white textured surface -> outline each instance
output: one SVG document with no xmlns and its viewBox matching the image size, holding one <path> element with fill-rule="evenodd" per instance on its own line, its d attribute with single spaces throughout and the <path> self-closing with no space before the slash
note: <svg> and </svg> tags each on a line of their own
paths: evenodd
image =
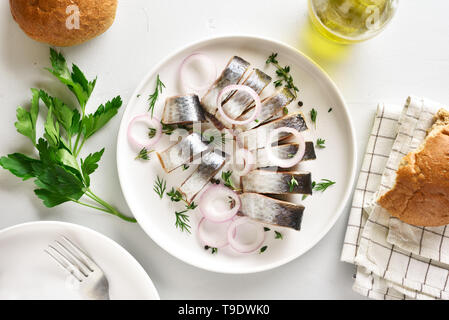
<svg viewBox="0 0 449 320">
<path fill-rule="evenodd" d="M 340 88 L 351 110 L 356 130 L 360 159 L 366 145 L 377 103 L 383 101 L 401 104 L 404 97 L 411 93 L 443 102 L 449 102 L 449 92 L 446 85 L 449 72 L 449 23 L 445 14 L 449 9 L 449 3 L 444 0 L 425 1 L 413 0 L 402 1 L 395 19 L 383 34 L 365 43 L 349 47 L 340 59 L 330 58 L 329 50 L 314 51 L 319 38 L 311 40 L 308 31 L 307 5 L 305 0 L 284 0 L 275 2 L 271 0 L 230 0 L 224 5 L 215 1 L 199 0 L 186 1 L 178 0 L 121 0 L 116 22 L 106 34 L 95 40 L 80 46 L 63 50 L 67 57 L 89 73 L 90 78 L 98 74 L 99 80 L 91 102 L 93 106 L 120 93 L 126 103 L 141 79 L 159 60 L 180 47 L 197 40 L 215 35 L 240 33 L 271 37 L 294 46 L 309 55 L 325 68 Z M 31 220 L 63 220 L 88 226 L 112 238 L 129 251 L 143 266 L 152 278 L 162 299 L 197 299 L 202 298 L 245 299 L 358 299 L 358 295 L 351 290 L 353 266 L 339 262 L 347 218 L 346 213 L 321 242 L 302 257 L 278 269 L 253 275 L 234 276 L 209 273 L 184 264 L 160 249 L 139 227 L 69 204 L 50 210 L 43 207 L 32 191 L 32 182 L 23 183 L 3 169 L 0 173 L 0 228 Z M 67 93 L 63 86 L 54 86 L 54 81 L 42 68 L 48 65 L 48 46 L 31 41 L 19 29 L 10 16 L 7 0 L 0 2 L 0 98 L 2 114 L 0 118 L 0 155 L 20 150 L 28 151 L 28 142 L 17 134 L 13 126 L 16 105 L 28 103 L 30 87 L 51 88 L 53 92 Z M 115 199 L 115 203 L 124 213 L 129 213 L 119 187 L 115 162 L 115 143 L 120 116 L 87 144 L 85 152 L 94 151 L 105 145 L 107 151 L 94 180 L 94 186 L 105 199 Z"/>
</svg>

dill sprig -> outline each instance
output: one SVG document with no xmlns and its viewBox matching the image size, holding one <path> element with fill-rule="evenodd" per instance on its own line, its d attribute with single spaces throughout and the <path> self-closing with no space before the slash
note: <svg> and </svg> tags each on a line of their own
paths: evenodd
<svg viewBox="0 0 449 320">
<path fill-rule="evenodd" d="M 153 116 L 155 105 L 159 97 L 159 96 L 162 92 L 163 88 L 165 88 L 165 87 L 164 83 L 160 80 L 160 77 L 158 73 L 156 80 L 156 84 L 155 91 L 150 95 L 148 100 L 149 102 L 149 109 L 147 110 L 151 111 L 151 116 Z"/>
<path fill-rule="evenodd" d="M 190 234 L 191 234 L 189 222 L 189 216 L 185 214 L 189 210 L 183 210 L 185 211 L 176 212 L 178 211 L 175 212 L 176 218 L 175 226 L 183 232 L 185 231 Z"/>
<path fill-rule="evenodd" d="M 323 192 L 328 188 L 333 185 L 337 183 L 328 179 L 322 179 L 320 183 L 316 183 L 314 187 L 315 192 L 316 191 L 320 191 Z"/>
<path fill-rule="evenodd" d="M 311 184 L 312 190 L 315 188 L 316 182 L 314 181 L 313 180 Z M 309 195 L 305 194 L 302 196 L 302 197 L 303 202 L 308 196 Z"/>
<path fill-rule="evenodd" d="M 268 247 L 269 246 L 263 246 L 262 249 L 261 247 L 259 252 L 260 254 L 264 252 L 265 252 Z"/>
<path fill-rule="evenodd" d="M 142 148 L 135 159 L 136 160 L 141 159 L 147 161 L 151 159 L 150 154 L 155 150 L 150 150 L 149 152 L 146 148 Z"/>
<path fill-rule="evenodd" d="M 278 231 L 274 231 L 275 233 L 275 239 L 281 239 L 282 240 L 283 239 L 283 235 L 279 232 Z"/>
<path fill-rule="evenodd" d="M 325 145 L 325 140 L 320 138 L 318 138 L 316 144 L 317 147 L 322 149 L 327 147 Z"/>
<path fill-rule="evenodd" d="M 159 178 L 159 176 L 157 176 L 157 178 L 154 184 L 153 190 L 158 194 L 161 199 L 163 198 L 164 193 L 166 189 L 166 181 L 163 179 Z"/>
<path fill-rule="evenodd" d="M 283 85 L 285 81 L 285 87 L 292 90 L 295 97 L 296 99 L 297 95 L 297 92 L 299 92 L 299 89 L 295 85 L 292 77 L 290 74 L 290 66 L 281 67 L 278 60 L 277 59 L 278 53 L 272 53 L 268 58 L 266 61 L 266 64 L 272 64 L 277 68 L 276 73 L 278 77 L 280 77 L 281 78 L 275 81 L 274 82 L 275 87 L 279 87 Z"/>
</svg>

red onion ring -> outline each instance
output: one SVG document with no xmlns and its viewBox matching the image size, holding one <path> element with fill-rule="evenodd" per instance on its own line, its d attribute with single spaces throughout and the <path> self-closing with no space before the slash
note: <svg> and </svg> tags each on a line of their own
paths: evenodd
<svg viewBox="0 0 449 320">
<path fill-rule="evenodd" d="M 220 113 L 224 120 L 232 124 L 243 125 L 251 122 L 255 120 L 261 110 L 261 100 L 258 94 L 251 88 L 247 86 L 243 85 L 231 85 L 224 88 L 219 94 L 217 98 L 217 106 Z M 255 102 L 255 107 L 252 115 L 249 119 L 241 121 L 236 120 L 229 117 L 224 111 L 222 107 L 222 100 L 223 96 L 233 91 L 244 91 L 252 97 Z"/>
<path fill-rule="evenodd" d="M 227 236 L 229 244 L 232 248 L 238 252 L 243 253 L 250 253 L 255 251 L 261 247 L 265 239 L 265 234 L 264 229 L 262 225 L 253 221 L 246 217 L 234 220 L 230 225 L 228 231 Z M 249 224 L 253 225 L 256 229 L 256 236 L 253 242 L 249 244 L 243 244 L 239 242 L 236 238 L 237 227 L 241 226 L 243 224 Z"/>
<path fill-rule="evenodd" d="M 241 204 L 239 196 L 235 192 L 228 188 L 222 185 L 211 185 L 201 196 L 199 201 L 198 206 L 203 216 L 207 219 L 213 222 L 219 223 L 228 221 L 232 219 L 237 213 L 240 208 Z M 213 202 L 219 194 L 222 197 L 229 196 L 235 200 L 235 204 L 233 208 L 226 211 L 214 209 Z"/>
<path fill-rule="evenodd" d="M 241 176 L 245 176 L 246 175 L 251 171 L 252 171 L 255 165 L 255 158 L 253 154 L 248 150 L 243 148 L 239 148 L 235 153 L 235 160 L 238 164 L 239 159 L 241 158 L 244 162 L 244 168 L 241 170 L 234 170 L 235 173 Z"/>
<path fill-rule="evenodd" d="M 205 245 L 216 248 L 222 248 L 228 245 L 227 232 L 228 227 L 229 229 L 229 224 L 232 223 L 232 219 L 226 222 L 222 223 L 216 223 L 209 220 L 203 217 L 200 221 L 198 225 L 198 236 L 201 242 Z M 223 226 L 226 231 L 222 233 L 223 239 L 219 239 L 220 233 L 222 232 L 215 232 L 213 236 L 208 236 L 206 230 L 208 225 L 219 227 Z"/>
<path fill-rule="evenodd" d="M 144 113 L 146 114 L 139 115 L 133 118 L 129 124 L 127 134 L 130 144 L 140 149 L 144 148 L 148 149 L 154 145 L 159 141 L 162 136 L 162 126 L 160 120 L 156 117 L 152 116 L 148 113 Z M 143 142 L 135 138 L 132 132 L 132 127 L 138 122 L 142 122 L 146 123 L 149 127 L 154 127 L 156 130 L 155 136 L 153 138 L 149 139 L 145 142 Z"/>
<path fill-rule="evenodd" d="M 217 76 L 217 70 L 215 64 L 209 57 L 204 54 L 197 52 L 195 52 L 184 59 L 180 66 L 179 71 L 179 75 L 182 86 L 188 91 L 191 90 L 195 92 L 198 92 L 209 88 L 215 80 Z M 205 69 L 209 71 L 208 76 L 206 80 L 204 85 L 197 86 L 193 86 L 186 81 L 185 76 L 185 68 L 191 61 L 197 59 L 208 63 L 212 66 L 214 70 L 207 68 Z"/>
<path fill-rule="evenodd" d="M 268 157 L 271 162 L 276 165 L 282 168 L 289 168 L 295 165 L 301 161 L 304 156 L 305 152 L 305 141 L 303 137 L 300 132 L 292 128 L 286 127 L 283 127 L 276 129 L 271 132 L 266 147 Z M 271 144 L 276 134 L 281 132 L 287 132 L 293 134 L 297 138 L 299 145 L 298 150 L 294 157 L 287 159 L 282 159 L 273 154 L 272 148 Z"/>
</svg>

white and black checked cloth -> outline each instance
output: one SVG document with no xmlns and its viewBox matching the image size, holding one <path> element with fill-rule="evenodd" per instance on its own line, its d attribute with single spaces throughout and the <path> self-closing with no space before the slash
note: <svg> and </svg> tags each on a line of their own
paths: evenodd
<svg viewBox="0 0 449 320">
<path fill-rule="evenodd" d="M 354 195 L 341 260 L 358 265 L 353 289 L 365 296 L 377 299 L 449 299 L 449 228 L 443 227 L 432 228 L 411 226 L 393 217 L 375 202 L 378 197 L 393 187 L 400 161 L 409 152 L 417 148 L 425 140 L 427 129 L 432 126 L 434 113 L 444 105 L 428 100 L 409 96 L 404 107 L 384 104 L 379 105 Z"/>
</svg>

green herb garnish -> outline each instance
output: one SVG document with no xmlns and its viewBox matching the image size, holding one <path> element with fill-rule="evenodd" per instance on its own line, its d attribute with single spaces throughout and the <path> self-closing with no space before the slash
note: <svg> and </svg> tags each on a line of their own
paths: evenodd
<svg viewBox="0 0 449 320">
<path fill-rule="evenodd" d="M 210 247 L 206 245 L 204 248 L 206 250 L 212 249 L 211 250 L 211 254 L 216 254 L 218 251 L 218 249 L 214 247 Z"/>
<path fill-rule="evenodd" d="M 224 182 L 224 185 L 229 188 L 233 190 L 237 190 L 237 189 L 234 184 L 231 178 L 233 172 L 231 171 L 223 171 L 221 177 Z"/>
<path fill-rule="evenodd" d="M 184 199 L 180 191 L 173 188 L 167 194 L 170 198 L 170 200 L 174 202 L 178 202 Z"/>
<path fill-rule="evenodd" d="M 261 247 L 259 252 L 260 254 L 264 252 L 265 252 L 268 247 L 269 246 L 263 246 L 262 249 Z"/>
<path fill-rule="evenodd" d="M 312 123 L 314 123 L 316 129 L 317 112 L 313 107 L 311 111 L 310 110 L 310 115 Z"/>
<path fill-rule="evenodd" d="M 292 177 L 291 175 L 291 179 L 288 183 L 289 187 L 289 192 L 293 192 L 294 189 L 296 185 L 297 186 L 298 186 L 298 182 L 293 175 Z"/>
<path fill-rule="evenodd" d="M 92 192 L 90 177 L 96 170 L 103 154 L 104 149 L 88 155 L 85 159 L 80 159 L 79 155 L 86 141 L 108 123 L 117 113 L 123 102 L 119 96 L 98 107 L 94 114 L 86 114 L 86 105 L 96 84 L 97 78 L 89 82 L 77 65 L 73 64 L 70 70 L 67 64 L 65 57 L 54 49 L 50 49 L 50 59 L 52 67 L 46 69 L 69 88 L 76 98 L 80 108 L 70 106 L 57 97 L 53 97 L 43 90 L 32 89 L 31 109 L 28 111 L 21 107 L 17 108 L 17 121 L 15 125 L 19 133 L 29 138 L 33 145 L 38 150 L 38 158 L 32 158 L 20 153 L 14 153 L 0 158 L 0 165 L 16 176 L 25 180 L 33 178 L 37 187 L 34 191 L 37 197 L 41 199 L 46 207 L 51 208 L 69 201 L 108 213 L 130 222 L 137 222 L 134 218 L 125 216 L 105 201 Z M 43 122 L 43 137 L 37 139 L 37 127 L 39 112 L 39 100 L 48 108 L 46 118 Z M 82 201 L 82 196 L 90 199 L 94 204 Z"/>
<path fill-rule="evenodd" d="M 326 147 L 325 144 L 325 140 L 320 138 L 318 138 L 316 143 L 317 147 L 322 149 Z"/>
<path fill-rule="evenodd" d="M 292 90 L 295 97 L 296 99 L 297 95 L 297 92 L 299 92 L 299 90 L 295 85 L 292 76 L 288 73 L 290 73 L 290 66 L 281 67 L 277 59 L 278 54 L 276 53 L 272 53 L 268 58 L 266 61 L 266 64 L 272 64 L 277 68 L 276 72 L 277 76 L 281 78 L 275 81 L 274 82 L 275 87 L 279 87 L 283 85 L 285 81 L 285 87 Z"/>
<path fill-rule="evenodd" d="M 289 111 L 287 107 L 284 107 L 283 109 L 283 113 L 284 115 L 288 115 Z"/>
<path fill-rule="evenodd" d="M 182 166 L 183 170 L 184 171 L 188 169 L 189 169 L 190 166 L 189 166 L 185 164 Z"/>
<path fill-rule="evenodd" d="M 264 231 L 267 232 L 271 230 L 270 228 L 266 227 L 264 227 Z"/>
<path fill-rule="evenodd" d="M 142 148 L 135 159 L 136 160 L 141 159 L 146 161 L 150 160 L 150 153 L 154 151 L 153 150 L 149 151 L 145 148 Z"/>
<path fill-rule="evenodd" d="M 159 94 L 161 94 L 163 89 L 165 87 L 164 83 L 160 80 L 160 77 L 158 73 L 156 80 L 156 83 L 155 90 L 149 97 L 148 102 L 149 100 L 149 109 L 147 110 L 151 111 L 151 115 L 153 116 L 155 105 L 159 97 Z"/>
<path fill-rule="evenodd" d="M 189 233 L 190 234 L 191 233 L 190 229 L 191 227 L 189 224 L 189 216 L 185 214 L 189 210 L 185 210 L 180 212 L 175 212 L 176 218 L 175 226 L 181 230 L 183 232 L 185 231 Z"/>
<path fill-rule="evenodd" d="M 164 179 L 160 179 L 158 175 L 157 178 L 154 184 L 153 190 L 158 194 L 161 199 L 163 198 L 164 193 L 166 189 L 166 182 Z"/>
<path fill-rule="evenodd" d="M 329 108 L 328 113 L 332 112 L 333 108 Z"/>
<path fill-rule="evenodd" d="M 322 179 L 320 183 L 316 183 L 315 187 L 314 185 L 314 190 L 323 192 L 329 187 L 335 184 L 336 182 L 326 179 Z"/>
<path fill-rule="evenodd" d="M 283 239 L 283 235 L 279 232 L 278 231 L 274 231 L 275 233 L 275 239 L 281 239 L 282 240 Z"/>
<path fill-rule="evenodd" d="M 313 180 L 311 184 L 312 190 L 315 188 L 316 182 L 314 181 Z M 309 196 L 305 194 L 302 196 L 302 199 L 303 201 Z"/>
</svg>

